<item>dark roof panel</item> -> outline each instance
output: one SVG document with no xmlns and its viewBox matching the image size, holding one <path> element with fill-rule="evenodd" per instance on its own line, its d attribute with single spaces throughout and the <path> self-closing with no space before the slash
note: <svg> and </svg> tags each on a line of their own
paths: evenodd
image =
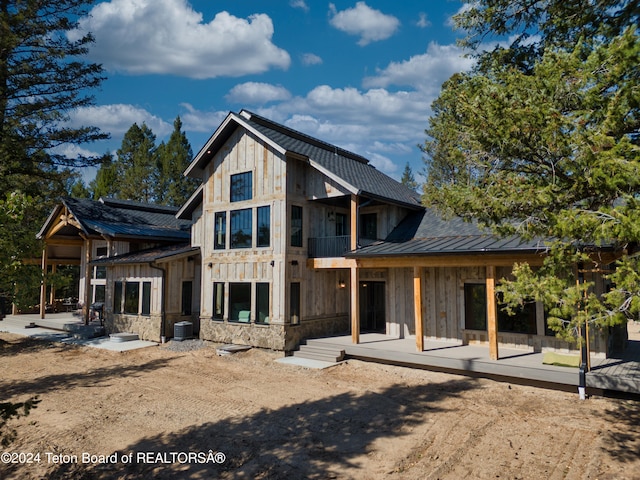
<svg viewBox="0 0 640 480">
<path fill-rule="evenodd" d="M 117 256 L 101 258 L 91 261 L 91 265 L 105 265 L 128 264 L 136 264 L 147 263 L 184 255 L 195 254 L 199 253 L 199 247 L 192 247 L 188 244 L 178 244 L 169 246 L 155 248 L 133 252 Z"/>
</svg>

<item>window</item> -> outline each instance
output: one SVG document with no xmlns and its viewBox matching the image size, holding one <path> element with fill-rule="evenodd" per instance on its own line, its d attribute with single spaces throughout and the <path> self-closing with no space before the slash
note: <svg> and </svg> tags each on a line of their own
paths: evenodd
<svg viewBox="0 0 640 480">
<path fill-rule="evenodd" d="M 96 252 L 96 256 L 99 257 L 103 257 L 107 256 L 108 251 L 107 247 L 97 247 Z"/>
<path fill-rule="evenodd" d="M 233 202 L 248 200 L 252 200 L 252 171 L 239 174 L 231 175 L 230 192 L 230 201 Z"/>
<path fill-rule="evenodd" d="M 303 224 L 302 219 L 302 207 L 293 205 L 291 207 L 291 246 L 298 247 L 303 247 L 303 241 L 302 228 Z"/>
<path fill-rule="evenodd" d="M 290 284 L 290 318 L 291 324 L 296 325 L 300 323 L 300 282 L 294 282 Z"/>
<path fill-rule="evenodd" d="M 216 212 L 215 215 L 214 240 L 214 249 L 226 249 L 226 212 Z"/>
<path fill-rule="evenodd" d="M 364 239 L 368 239 L 373 240 L 377 239 L 377 214 L 372 213 L 361 215 L 360 220 L 360 237 Z"/>
<path fill-rule="evenodd" d="M 230 310 L 229 321 L 248 323 L 250 322 L 251 306 L 251 283 L 229 283 L 229 308 Z"/>
<path fill-rule="evenodd" d="M 487 317 L 486 286 L 483 284 L 464 284 L 465 318 L 465 328 L 473 330 L 487 330 Z M 535 303 L 527 303 L 518 311 L 511 315 L 507 314 L 498 304 L 497 319 L 499 332 L 506 332 L 528 334 L 536 334 L 537 330 L 536 321 L 536 312 Z"/>
<path fill-rule="evenodd" d="M 138 314 L 139 310 L 139 283 L 135 282 L 126 282 L 125 285 L 125 295 L 124 314 Z"/>
<path fill-rule="evenodd" d="M 115 281 L 114 284 L 114 300 L 113 311 L 116 315 L 122 313 L 122 305 L 123 287 L 123 283 L 120 281 Z"/>
<path fill-rule="evenodd" d="M 96 266 L 94 269 L 94 279 L 105 279 L 106 277 L 106 266 Z"/>
<path fill-rule="evenodd" d="M 230 234 L 231 238 L 231 248 L 250 248 L 252 245 L 252 213 L 251 209 L 240 210 L 232 211 L 230 216 L 231 228 Z"/>
<path fill-rule="evenodd" d="M 141 314 L 146 316 L 150 315 L 151 293 L 151 282 L 142 282 L 142 309 Z"/>
<path fill-rule="evenodd" d="M 336 236 L 344 236 L 348 235 L 347 220 L 347 215 L 342 213 L 336 213 L 335 220 Z"/>
<path fill-rule="evenodd" d="M 465 329 L 476 330 L 487 330 L 487 323 L 486 288 L 485 284 L 464 284 L 464 291 L 465 317 Z"/>
<path fill-rule="evenodd" d="M 106 289 L 105 285 L 94 285 L 94 302 L 98 302 L 103 303 L 105 302 L 105 289 Z"/>
<path fill-rule="evenodd" d="M 192 281 L 183 281 L 182 284 L 181 307 L 181 315 L 192 315 Z"/>
<path fill-rule="evenodd" d="M 256 309 L 255 307 L 256 316 L 255 320 L 257 324 L 258 323 L 269 324 L 269 283 L 256 283 Z"/>
<path fill-rule="evenodd" d="M 222 320 L 224 316 L 224 283 L 214 283 L 213 298 L 213 318 L 220 320 Z"/>
<path fill-rule="evenodd" d="M 256 247 L 270 247 L 270 206 L 257 207 L 257 240 Z"/>
</svg>

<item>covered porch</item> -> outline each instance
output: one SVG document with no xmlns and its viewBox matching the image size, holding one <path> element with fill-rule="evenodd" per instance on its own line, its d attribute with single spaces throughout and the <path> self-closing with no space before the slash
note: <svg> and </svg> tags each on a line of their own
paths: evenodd
<svg viewBox="0 0 640 480">
<path fill-rule="evenodd" d="M 351 335 L 330 337 L 307 340 L 307 345 L 318 345 L 344 352 L 344 358 L 349 358 L 471 376 L 476 376 L 520 384 L 571 391 L 575 392 L 579 385 L 579 368 L 543 364 L 544 353 L 514 349 L 501 348 L 500 360 L 491 360 L 489 348 L 477 345 L 464 345 L 460 342 L 425 340 L 421 351 L 417 351 L 415 336 L 401 339 L 382 334 L 367 333 L 360 335 L 359 343 L 354 343 Z M 630 328 L 630 336 L 624 353 L 614 358 L 600 358 L 592 360 L 591 369 L 586 376 L 587 393 L 601 395 L 614 392 L 638 395 L 640 391 L 640 323 L 635 322 Z"/>
</svg>

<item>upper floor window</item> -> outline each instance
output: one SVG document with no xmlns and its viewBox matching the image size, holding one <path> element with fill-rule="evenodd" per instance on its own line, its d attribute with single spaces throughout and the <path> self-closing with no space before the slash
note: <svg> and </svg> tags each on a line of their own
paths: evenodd
<svg viewBox="0 0 640 480">
<path fill-rule="evenodd" d="M 374 213 L 367 214 L 362 214 L 360 218 L 360 237 L 364 239 L 368 239 L 373 240 L 377 239 L 377 215 Z"/>
<path fill-rule="evenodd" d="M 291 236 L 291 246 L 298 247 L 303 247 L 303 235 L 302 228 L 303 222 L 302 211 L 302 207 L 293 205 L 291 207 L 291 228 L 290 232 Z"/>
<path fill-rule="evenodd" d="M 214 249 L 222 249 L 226 248 L 226 212 L 215 212 L 214 243 Z"/>
<path fill-rule="evenodd" d="M 230 201 L 233 202 L 248 200 L 252 200 L 252 171 L 239 174 L 231 175 L 230 190 Z"/>
<path fill-rule="evenodd" d="M 252 244 L 252 209 L 243 209 L 243 210 L 230 211 L 230 248 L 251 248 Z"/>
<path fill-rule="evenodd" d="M 96 252 L 96 256 L 99 257 L 103 257 L 107 256 L 108 251 L 107 247 L 97 247 Z"/>
</svg>

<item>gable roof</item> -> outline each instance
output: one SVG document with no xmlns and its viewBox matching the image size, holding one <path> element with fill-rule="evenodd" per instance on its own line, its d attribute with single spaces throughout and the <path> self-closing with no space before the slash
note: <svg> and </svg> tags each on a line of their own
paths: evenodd
<svg viewBox="0 0 640 480">
<path fill-rule="evenodd" d="M 103 236 L 133 238 L 141 239 L 150 238 L 161 241 L 174 241 L 189 240 L 191 222 L 175 218 L 178 208 L 130 201 L 102 198 L 98 201 L 68 197 L 62 199 L 61 204 L 56 206 L 38 234 L 36 238 L 43 238 L 52 226 L 62 209 L 66 207 L 78 223 L 82 232 L 88 236 Z M 70 229 L 74 227 L 64 227 Z"/>
<path fill-rule="evenodd" d="M 417 193 L 373 167 L 366 158 L 282 125 L 243 109 L 239 114 L 231 112 L 196 156 L 185 172 L 185 175 L 199 177 L 204 167 L 232 134 L 239 125 L 243 127 L 284 155 L 289 155 L 307 159 L 311 167 L 316 169 L 342 186 L 351 193 L 402 205 L 411 208 L 422 209 L 420 198 Z"/>
<path fill-rule="evenodd" d="M 445 219 L 433 209 L 426 209 L 422 211 L 409 214 L 388 236 L 384 241 L 376 242 L 346 254 L 349 258 L 400 256 L 475 254 L 484 253 L 543 253 L 548 250 L 542 238 L 525 241 L 519 236 L 500 237 L 480 228 L 475 222 L 467 222 L 459 217 Z"/>
</svg>

